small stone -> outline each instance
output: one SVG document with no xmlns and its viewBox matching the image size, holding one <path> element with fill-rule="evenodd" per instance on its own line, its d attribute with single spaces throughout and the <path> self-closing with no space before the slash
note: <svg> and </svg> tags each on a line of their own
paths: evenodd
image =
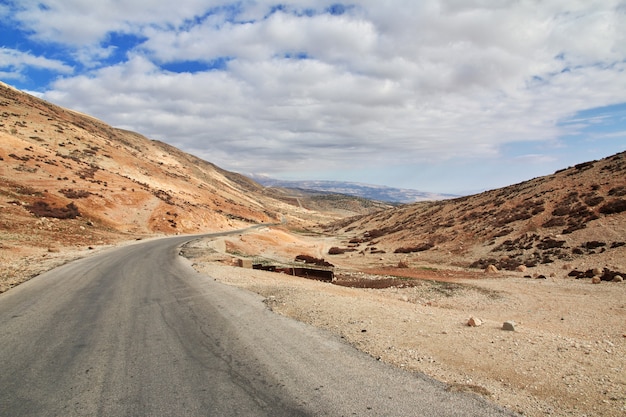
<svg viewBox="0 0 626 417">
<path fill-rule="evenodd" d="M 516 271 L 521 272 L 525 272 L 527 269 L 526 265 L 519 265 L 516 269 Z"/>
<path fill-rule="evenodd" d="M 592 284 L 600 284 L 601 282 L 601 278 L 598 276 L 594 276 L 592 279 Z"/>
<path fill-rule="evenodd" d="M 496 266 L 491 264 L 485 269 L 485 273 L 498 273 L 498 270 Z"/>
<path fill-rule="evenodd" d="M 599 276 L 603 274 L 603 270 L 600 268 L 594 268 L 592 271 L 594 275 L 595 275 Z"/>
<path fill-rule="evenodd" d="M 483 321 L 481 319 L 473 317 L 470 317 L 467 323 L 468 326 L 473 327 L 478 327 L 482 325 L 483 323 Z"/>
<path fill-rule="evenodd" d="M 516 323 L 513 321 L 505 321 L 502 327 L 503 330 L 510 331 L 515 331 L 515 329 Z"/>
<path fill-rule="evenodd" d="M 623 282 L 624 280 L 622 276 L 620 275 L 615 275 L 612 280 L 612 282 Z"/>
</svg>

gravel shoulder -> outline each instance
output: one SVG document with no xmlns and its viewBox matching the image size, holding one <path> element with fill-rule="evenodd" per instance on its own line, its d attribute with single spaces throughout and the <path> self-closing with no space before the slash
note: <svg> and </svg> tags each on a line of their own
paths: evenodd
<svg viewBox="0 0 626 417">
<path fill-rule="evenodd" d="M 253 234 L 214 241 L 206 240 L 192 242 L 183 251 L 198 271 L 216 280 L 260 294 L 273 312 L 334 332 L 357 348 L 380 360 L 411 371 L 422 372 L 448 384 L 450 390 L 469 391 L 479 394 L 513 411 L 530 416 L 581 416 L 586 415 L 623 416 L 626 410 L 626 285 L 619 283 L 592 285 L 590 281 L 567 278 L 564 270 L 546 279 L 528 279 L 514 273 L 489 275 L 453 269 L 422 267 L 404 269 L 363 265 L 368 268 L 340 268 L 344 276 L 373 280 L 402 275 L 402 284 L 382 289 L 366 289 L 352 288 L 270 272 L 235 267 L 238 258 L 255 250 L 273 258 L 288 258 L 300 248 L 315 248 L 314 242 L 285 241 L 282 250 L 260 232 L 258 240 Z M 504 321 L 515 321 L 515 331 L 502 330 Z M 479 327 L 467 326 L 470 316 L 483 322 Z M 246 243 L 236 247 L 237 256 L 232 256 L 233 242 L 238 240 Z"/>
</svg>

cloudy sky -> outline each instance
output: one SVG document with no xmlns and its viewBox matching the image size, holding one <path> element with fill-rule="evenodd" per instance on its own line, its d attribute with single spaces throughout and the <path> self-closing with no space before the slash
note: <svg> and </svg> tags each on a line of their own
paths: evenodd
<svg viewBox="0 0 626 417">
<path fill-rule="evenodd" d="M 579 163 L 626 150 L 626 0 L 356 0 L 348 3 L 320 0 L 268 1 L 174 0 L 1 0 L 0 5 L 0 80 L 62 106 L 92 114 L 108 123 L 164 141 L 234 172 L 266 174 L 274 178 L 344 180 L 437 192 L 465 193 L 512 184 Z"/>
</svg>

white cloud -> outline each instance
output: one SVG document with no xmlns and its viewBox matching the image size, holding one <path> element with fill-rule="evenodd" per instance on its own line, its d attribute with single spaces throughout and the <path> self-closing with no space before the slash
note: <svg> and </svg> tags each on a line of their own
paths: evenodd
<svg viewBox="0 0 626 417">
<path fill-rule="evenodd" d="M 33 37 L 47 41 L 52 41 L 75 46 L 95 44 L 103 39 L 111 32 L 135 33 L 147 25 L 180 25 L 186 20 L 203 13 L 211 3 L 219 4 L 224 2 L 208 2 L 200 0 L 180 0 L 168 2 L 159 0 L 135 0 L 131 1 L 103 0 L 95 2 L 88 0 L 20 0 L 17 6 L 16 18 L 26 27 L 34 31 Z"/>
<path fill-rule="evenodd" d="M 289 2 L 283 9 L 271 13 L 272 1 L 244 1 L 231 6 L 225 1 L 180 0 L 176 2 L 155 1 L 28 1 L 17 16 L 37 36 L 72 46 L 80 61 L 95 68 L 88 73 L 58 80 L 46 94 L 48 99 L 94 114 L 110 122 L 180 146 L 226 168 L 276 173 L 289 167 L 315 166 L 320 169 L 367 166 L 374 160 L 381 166 L 434 162 L 454 158 L 494 158 L 505 143 L 531 141 L 553 141 L 577 127 L 560 123 L 583 109 L 626 102 L 626 4 L 619 0 L 475 1 L 463 0 L 394 1 L 360 0 L 342 14 L 323 13 L 333 2 L 306 0 Z M 146 41 L 128 53 L 126 60 L 107 67 L 101 63 L 113 53 L 104 40 L 113 32 L 137 35 Z M 189 61 L 209 64 L 226 57 L 226 64 L 218 69 L 189 73 L 167 72 L 167 65 Z"/>
<path fill-rule="evenodd" d="M 72 74 L 73 68 L 59 60 L 51 59 L 25 52 L 9 48 L 0 47 L 0 69 L 5 70 L 1 72 L 3 78 L 12 79 L 19 79 L 23 77 L 24 70 L 29 67 L 48 70 L 63 74 Z"/>
</svg>

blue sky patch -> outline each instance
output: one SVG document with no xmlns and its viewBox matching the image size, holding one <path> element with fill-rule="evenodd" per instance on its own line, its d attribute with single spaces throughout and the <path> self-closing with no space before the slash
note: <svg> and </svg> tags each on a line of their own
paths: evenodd
<svg viewBox="0 0 626 417">
<path fill-rule="evenodd" d="M 159 66 L 164 70 L 177 73 L 195 73 L 214 70 L 226 70 L 228 63 L 233 58 L 227 57 L 221 57 L 208 61 L 185 61 L 162 64 Z"/>
<path fill-rule="evenodd" d="M 347 11 L 350 6 L 346 6 L 342 4 L 335 4 L 333 5 L 332 5 L 326 9 L 329 14 L 338 16 L 339 15 L 343 15 Z"/>
<path fill-rule="evenodd" d="M 146 41 L 146 38 L 133 34 L 128 34 L 117 32 L 110 32 L 105 40 L 102 44 L 103 47 L 113 47 L 113 53 L 102 63 L 105 65 L 118 63 L 126 60 L 128 51 L 132 50 Z"/>
</svg>

